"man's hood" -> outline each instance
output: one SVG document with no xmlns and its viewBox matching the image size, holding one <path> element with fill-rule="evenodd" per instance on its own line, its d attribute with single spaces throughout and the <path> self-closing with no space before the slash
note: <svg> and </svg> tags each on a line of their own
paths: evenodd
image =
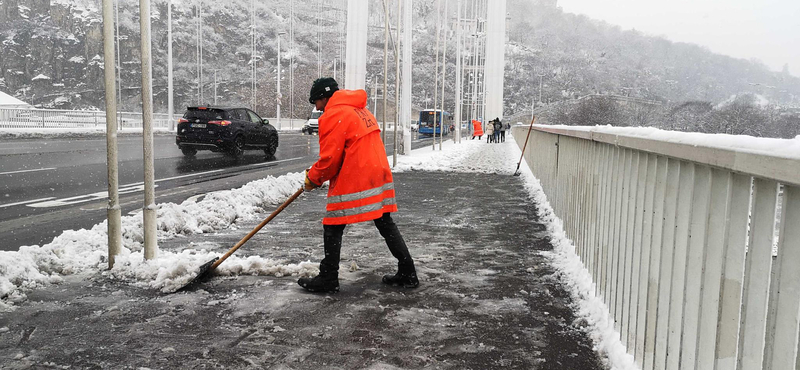
<svg viewBox="0 0 800 370">
<path fill-rule="evenodd" d="M 334 92 L 326 106 L 326 108 L 331 108 L 342 105 L 352 106 L 356 108 L 365 108 L 367 104 L 367 95 L 366 91 L 362 89 L 354 90 L 343 90 L 341 89 Z"/>
</svg>

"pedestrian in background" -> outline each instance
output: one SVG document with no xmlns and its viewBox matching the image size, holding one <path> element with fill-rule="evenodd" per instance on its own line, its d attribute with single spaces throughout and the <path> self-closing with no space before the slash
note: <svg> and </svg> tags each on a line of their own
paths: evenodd
<svg viewBox="0 0 800 370">
<path fill-rule="evenodd" d="M 487 138 L 487 143 L 491 143 L 494 142 L 494 123 L 493 121 L 489 121 L 486 125 L 486 131 L 485 131 Z"/>
<path fill-rule="evenodd" d="M 499 144 L 500 140 L 500 134 L 502 131 L 502 125 L 498 117 L 494 119 L 494 142 Z"/>
<path fill-rule="evenodd" d="M 505 141 L 505 137 L 507 126 L 508 125 L 503 123 L 498 119 L 498 123 L 500 123 L 500 142 L 504 142 Z"/>
<path fill-rule="evenodd" d="M 327 199 L 326 214 L 323 220 L 324 257 L 320 264 L 318 276 L 311 278 L 301 277 L 297 283 L 310 292 L 335 292 L 339 290 L 338 275 L 342 237 L 346 225 L 366 221 L 373 221 L 394 257 L 398 260 L 398 271 L 393 275 L 385 275 L 382 279 L 383 283 L 415 289 L 419 284 L 413 260 L 401 235 L 391 216 L 397 209 L 393 179 L 376 119 L 366 108 L 367 95 L 365 90 L 339 90 L 337 82 L 331 77 L 315 79 L 310 92 L 309 102 L 324 113 L 319 117 L 319 158 L 307 172 L 303 189 L 310 191 L 320 186 L 326 181 L 330 181 Z"/>
</svg>

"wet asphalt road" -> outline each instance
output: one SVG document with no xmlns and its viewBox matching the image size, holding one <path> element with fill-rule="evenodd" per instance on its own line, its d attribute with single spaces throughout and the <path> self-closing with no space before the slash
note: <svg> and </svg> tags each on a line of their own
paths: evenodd
<svg viewBox="0 0 800 370">
<path fill-rule="evenodd" d="M 24 245 L 43 245 L 65 230 L 88 228 L 106 219 L 107 194 L 106 141 L 104 135 L 80 138 L 4 139 L 0 142 L 0 250 L 13 251 Z M 261 150 L 248 150 L 242 158 L 235 159 L 220 153 L 201 151 L 193 158 L 184 157 L 176 145 L 172 134 L 158 134 L 154 136 L 154 161 L 156 185 L 156 202 L 180 203 L 191 197 L 215 191 L 235 188 L 269 175 L 278 176 L 290 172 L 299 172 L 313 164 L 318 154 L 318 137 L 294 132 L 280 132 L 280 146 L 274 157 L 267 158 Z M 123 215 L 141 210 L 143 203 L 142 135 L 127 135 L 118 137 L 118 151 L 120 203 Z M 430 145 L 431 139 L 413 136 L 412 148 Z M 387 154 L 393 151 L 391 140 L 387 140 Z"/>
</svg>

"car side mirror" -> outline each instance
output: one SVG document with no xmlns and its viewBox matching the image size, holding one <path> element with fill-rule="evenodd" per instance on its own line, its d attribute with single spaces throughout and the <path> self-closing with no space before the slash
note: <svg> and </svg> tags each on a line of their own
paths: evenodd
<svg viewBox="0 0 800 370">
<path fill-rule="evenodd" d="M 265 118 L 262 120 L 263 125 L 264 124 L 269 124 L 269 120 Z"/>
</svg>

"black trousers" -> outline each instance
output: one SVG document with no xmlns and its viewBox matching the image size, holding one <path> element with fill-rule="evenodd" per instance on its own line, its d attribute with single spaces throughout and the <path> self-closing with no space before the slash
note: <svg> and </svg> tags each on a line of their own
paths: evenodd
<svg viewBox="0 0 800 370">
<path fill-rule="evenodd" d="M 381 235 L 385 240 L 388 247 L 391 253 L 398 261 L 398 269 L 400 272 L 407 273 L 415 272 L 414 264 L 403 238 L 391 217 L 391 213 L 384 213 L 382 217 L 374 220 L 374 223 Z M 346 225 L 323 225 L 324 233 L 324 248 L 325 256 L 320 264 L 320 275 L 338 275 L 339 264 L 343 233 Z"/>
</svg>

